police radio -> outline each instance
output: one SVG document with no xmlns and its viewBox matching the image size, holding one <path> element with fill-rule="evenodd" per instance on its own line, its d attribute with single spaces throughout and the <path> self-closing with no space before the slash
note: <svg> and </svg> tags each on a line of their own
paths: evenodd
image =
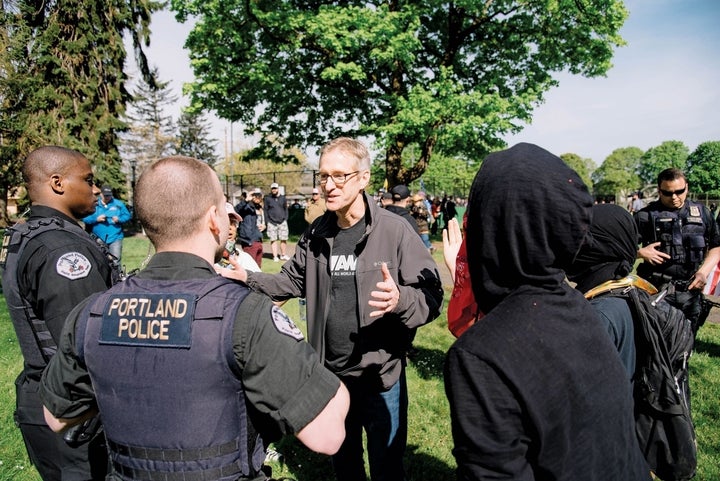
<svg viewBox="0 0 720 481">
<path fill-rule="evenodd" d="M 682 263 L 686 260 L 683 245 L 682 226 L 681 219 L 677 216 L 660 216 L 656 217 L 652 216 L 652 224 L 655 242 L 660 242 L 660 246 L 657 247 L 657 250 L 669 255 L 671 260 L 675 262 Z"/>
<path fill-rule="evenodd" d="M 653 220 L 655 237 L 655 242 L 659 242 L 662 244 L 656 249 L 668 255 L 672 256 L 673 232 L 674 223 L 676 219 L 670 218 L 658 218 Z"/>
</svg>

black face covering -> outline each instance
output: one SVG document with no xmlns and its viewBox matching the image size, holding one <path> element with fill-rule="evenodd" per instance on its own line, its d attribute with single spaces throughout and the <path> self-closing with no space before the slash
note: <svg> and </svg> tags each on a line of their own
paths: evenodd
<svg viewBox="0 0 720 481">
<path fill-rule="evenodd" d="M 487 313 L 508 295 L 522 286 L 551 290 L 557 289 L 564 282 L 565 270 L 572 262 L 589 230 L 592 212 L 592 198 L 579 176 L 558 157 L 533 144 L 521 143 L 507 150 L 491 154 L 484 160 L 471 188 L 468 207 L 467 238 L 469 268 L 475 297 L 482 311 Z"/>
<path fill-rule="evenodd" d="M 606 281 L 623 278 L 631 272 L 637 255 L 637 227 L 631 215 L 620 206 L 611 204 L 601 204 L 593 206 L 593 220 L 590 230 L 592 237 L 582 247 L 574 263 L 568 269 L 568 278 L 577 284 L 578 291 L 585 292 Z"/>
</svg>

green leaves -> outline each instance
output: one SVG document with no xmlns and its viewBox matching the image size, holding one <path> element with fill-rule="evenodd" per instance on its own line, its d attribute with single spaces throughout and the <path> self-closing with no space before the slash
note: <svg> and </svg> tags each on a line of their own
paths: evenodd
<svg viewBox="0 0 720 481">
<path fill-rule="evenodd" d="M 687 157 L 687 167 L 686 174 L 690 185 L 691 191 L 704 193 L 715 196 L 720 196 L 720 141 L 709 141 L 701 144 Z"/>
<path fill-rule="evenodd" d="M 162 6 L 163 2 L 144 0 L 70 0 L 61 2 L 16 1 L 10 9 L 1 12 L 4 49 L 0 49 L 0 63 L 3 73 L 0 77 L 0 122 L 4 142 L 17 146 L 16 157 L 23 158 L 31 150 L 43 144 L 61 145 L 81 151 L 94 163 L 98 180 L 116 185 L 122 182 L 117 134 L 127 127 L 121 119 L 129 97 L 125 83 L 127 78 L 123 71 L 126 55 L 123 37 L 126 32 L 132 38 L 136 56 L 143 74 L 149 73 L 141 46 L 149 37 L 148 23 L 152 12 Z M 17 185 L 18 171 L 12 171 L 1 179 L 0 195 L 9 187 Z"/>
<path fill-rule="evenodd" d="M 641 180 L 637 173 L 640 168 L 643 151 L 637 147 L 628 147 L 624 148 L 615 149 L 605 160 L 601 166 L 591 175 L 594 182 L 594 190 L 596 194 L 607 195 L 614 195 L 619 192 L 626 193 L 635 190 L 639 190 L 642 186 Z"/>
<path fill-rule="evenodd" d="M 556 84 L 551 73 L 563 70 L 589 76 L 603 75 L 610 66 L 613 49 L 623 44 L 618 32 L 628 14 L 620 0 L 586 1 L 511 1 L 409 2 L 385 1 L 365 2 L 226 1 L 172 0 L 172 7 L 182 20 L 193 14 L 198 20 L 187 41 L 196 78 L 188 88 L 194 104 L 217 112 L 220 117 L 243 122 L 247 134 L 278 135 L 294 146 L 317 146 L 338 135 L 365 136 L 375 139 L 385 161 L 391 183 L 408 183 L 423 174 L 436 148 L 447 154 L 477 158 L 504 146 L 503 135 L 517 130 L 520 121 L 530 121 L 533 108 L 542 102 L 544 93 Z M 402 152 L 409 144 L 421 146 L 415 165 L 403 165 Z"/>
</svg>

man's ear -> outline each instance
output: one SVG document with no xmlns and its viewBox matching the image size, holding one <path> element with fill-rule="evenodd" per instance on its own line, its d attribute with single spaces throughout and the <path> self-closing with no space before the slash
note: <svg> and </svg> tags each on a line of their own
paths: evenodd
<svg viewBox="0 0 720 481">
<path fill-rule="evenodd" d="M 361 179 L 361 189 L 364 190 L 367 186 L 369 184 L 370 178 L 370 170 L 366 170 L 362 172 Z"/>
<path fill-rule="evenodd" d="M 217 205 L 212 205 L 208 210 L 206 214 L 208 221 L 208 225 L 212 233 L 217 237 L 221 232 L 221 226 L 219 222 Z"/>
<path fill-rule="evenodd" d="M 60 194 L 64 193 L 63 176 L 59 174 L 54 174 L 50 176 L 49 184 L 52 190 L 56 193 Z"/>
</svg>

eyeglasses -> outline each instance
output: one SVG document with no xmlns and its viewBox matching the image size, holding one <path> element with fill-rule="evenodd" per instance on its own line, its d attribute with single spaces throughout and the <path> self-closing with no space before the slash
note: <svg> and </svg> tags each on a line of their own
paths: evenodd
<svg viewBox="0 0 720 481">
<path fill-rule="evenodd" d="M 359 170 L 353 172 L 341 174 L 329 174 L 321 173 L 318 175 L 320 184 L 323 185 L 327 184 L 327 183 L 330 178 L 336 186 L 340 186 L 344 185 L 347 181 L 349 177 L 360 172 Z"/>
<path fill-rule="evenodd" d="M 664 189 L 659 189 L 659 191 L 662 195 L 667 197 L 671 197 L 675 195 L 679 196 L 686 192 L 687 188 L 687 184 L 684 188 L 672 191 L 662 190 Z"/>
</svg>

